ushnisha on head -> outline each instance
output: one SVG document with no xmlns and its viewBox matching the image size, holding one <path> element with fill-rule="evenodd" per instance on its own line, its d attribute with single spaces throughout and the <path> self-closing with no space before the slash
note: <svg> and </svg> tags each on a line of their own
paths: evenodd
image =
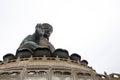
<svg viewBox="0 0 120 80">
<path fill-rule="evenodd" d="M 43 36 L 49 40 L 49 38 L 51 34 L 53 31 L 53 29 L 51 25 L 47 23 L 43 23 L 43 24 L 40 23 L 36 25 L 35 29 L 35 33 L 39 35 L 39 36 Z"/>
</svg>

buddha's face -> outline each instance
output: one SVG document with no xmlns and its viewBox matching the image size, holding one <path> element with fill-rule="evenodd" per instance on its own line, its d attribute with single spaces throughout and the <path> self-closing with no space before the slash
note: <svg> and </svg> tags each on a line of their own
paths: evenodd
<svg viewBox="0 0 120 80">
<path fill-rule="evenodd" d="M 37 24 L 36 29 L 36 31 L 34 31 L 38 34 L 36 35 L 42 35 L 47 38 L 49 38 L 53 30 L 52 26 L 46 23 L 42 23 L 44 24 Z"/>
<path fill-rule="evenodd" d="M 52 30 L 52 26 L 46 23 L 44 23 L 43 25 L 42 23 L 42 28 L 44 32 L 44 36 L 46 37 L 50 37 L 51 34 L 53 29 Z"/>
</svg>

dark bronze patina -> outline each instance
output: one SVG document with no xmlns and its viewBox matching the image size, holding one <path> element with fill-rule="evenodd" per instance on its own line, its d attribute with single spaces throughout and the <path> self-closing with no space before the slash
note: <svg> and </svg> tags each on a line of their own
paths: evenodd
<svg viewBox="0 0 120 80">
<path fill-rule="evenodd" d="M 35 28 L 35 32 L 31 35 L 29 35 L 21 42 L 20 46 L 17 50 L 17 52 L 22 51 L 20 50 L 25 50 L 26 49 L 31 51 L 32 52 L 37 48 L 45 47 L 50 49 L 52 53 L 53 52 L 54 52 L 55 49 L 53 45 L 49 42 L 49 38 L 53 30 L 52 26 L 51 25 L 47 23 L 42 23 L 44 24 L 37 24 Z"/>
</svg>

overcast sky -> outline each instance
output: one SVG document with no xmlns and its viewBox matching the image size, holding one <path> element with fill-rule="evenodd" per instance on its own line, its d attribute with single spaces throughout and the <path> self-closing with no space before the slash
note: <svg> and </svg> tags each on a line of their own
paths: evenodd
<svg viewBox="0 0 120 80">
<path fill-rule="evenodd" d="M 36 24 L 39 23 L 48 23 L 52 25 L 53 27 L 53 32 L 50 38 L 50 42 L 56 47 L 54 48 L 61 48 L 69 50 L 69 54 L 76 53 L 77 53 L 84 59 L 88 60 L 89 64 L 89 66 L 92 66 L 98 73 L 102 73 L 105 71 L 109 73 L 120 73 L 120 0 L 0 0 L 0 60 L 2 60 L 2 56 L 8 53 L 12 53 L 15 54 L 16 50 L 19 46 L 21 42 L 27 35 L 32 34 L 34 33 Z"/>
</svg>

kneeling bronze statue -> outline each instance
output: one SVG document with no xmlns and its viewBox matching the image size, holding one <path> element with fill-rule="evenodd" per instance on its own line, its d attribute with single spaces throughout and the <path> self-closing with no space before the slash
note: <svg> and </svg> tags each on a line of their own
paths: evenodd
<svg viewBox="0 0 120 80">
<path fill-rule="evenodd" d="M 34 51 L 39 48 L 41 49 L 45 48 L 44 51 L 47 47 L 49 49 L 52 54 L 55 50 L 54 46 L 49 42 L 49 38 L 53 30 L 52 26 L 51 25 L 47 23 L 42 23 L 44 24 L 37 24 L 35 28 L 35 32 L 31 35 L 28 35 L 21 43 L 19 47 L 16 52 L 16 57 L 29 57 L 34 54 Z"/>
</svg>

